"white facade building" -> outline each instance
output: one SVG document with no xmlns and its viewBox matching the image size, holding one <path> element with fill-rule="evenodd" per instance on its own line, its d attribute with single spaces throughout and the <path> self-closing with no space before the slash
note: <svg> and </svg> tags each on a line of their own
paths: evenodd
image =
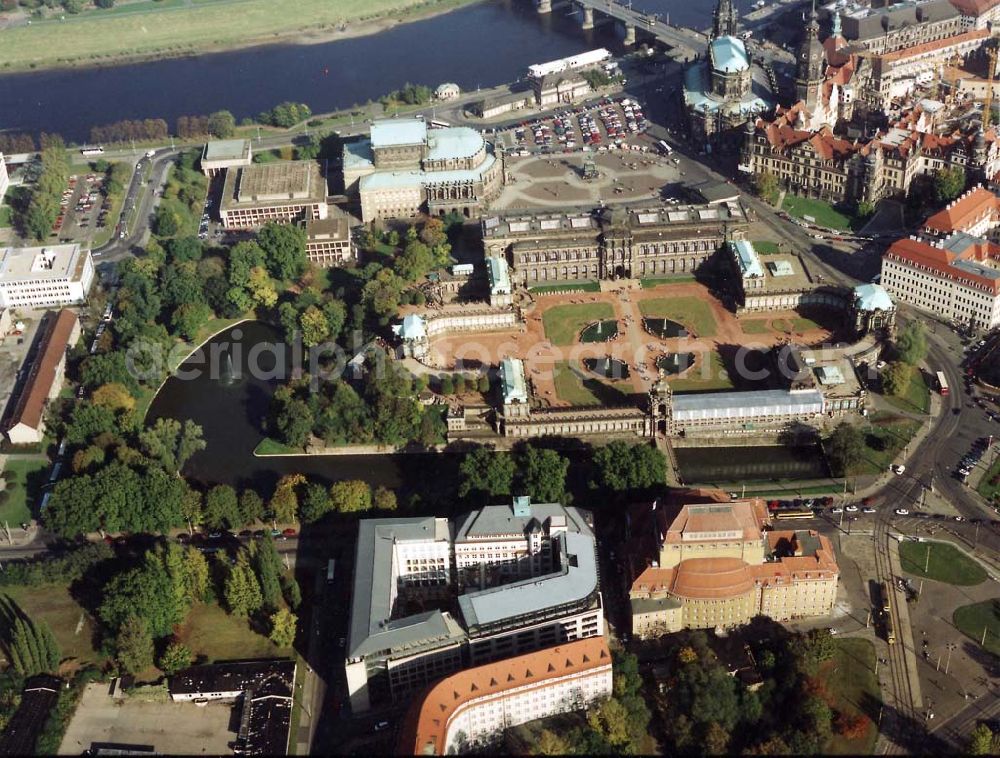
<svg viewBox="0 0 1000 758">
<path fill-rule="evenodd" d="M 397 754 L 441 755 L 465 752 L 470 747 L 487 741 L 498 732 L 529 721 L 581 709 L 612 694 L 613 684 L 612 658 L 606 642 L 601 636 L 565 644 L 459 672 L 442 680 L 411 706 L 404 723 L 397 746 Z"/>
<path fill-rule="evenodd" d="M 0 254 L 0 307 L 22 309 L 55 307 L 83 303 L 93 282 L 95 270 L 90 251 L 81 249 L 79 243 L 27 248 L 4 248 Z"/>
<path fill-rule="evenodd" d="M 996 265 L 1000 252 L 1000 246 L 962 232 L 957 232 L 943 240 L 928 242 L 914 237 L 897 240 L 882 257 L 881 284 L 893 299 L 904 302 L 942 317 L 981 329 L 990 329 L 1000 324 L 1000 272 Z"/>
</svg>

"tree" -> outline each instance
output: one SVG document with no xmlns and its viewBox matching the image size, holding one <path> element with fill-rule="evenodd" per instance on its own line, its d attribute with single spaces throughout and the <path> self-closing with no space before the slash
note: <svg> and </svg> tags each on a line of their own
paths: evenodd
<svg viewBox="0 0 1000 758">
<path fill-rule="evenodd" d="M 330 489 L 330 500 L 333 508 L 340 513 L 352 513 L 370 510 L 372 506 L 372 496 L 370 486 L 364 480 L 345 480 L 334 483 Z"/>
<path fill-rule="evenodd" d="M 149 456 L 159 461 L 165 470 L 177 474 L 193 454 L 206 448 L 206 444 L 203 439 L 201 427 L 190 420 L 185 420 L 183 424 L 175 419 L 167 418 L 158 418 L 154 425 L 141 432 L 139 436 L 141 446 Z"/>
<path fill-rule="evenodd" d="M 305 401 L 294 397 L 281 396 L 276 391 L 275 401 L 277 409 L 274 415 L 274 425 L 278 439 L 287 445 L 300 448 L 304 448 L 308 442 L 315 422 L 311 408 Z"/>
<path fill-rule="evenodd" d="M 630 444 L 624 441 L 617 440 L 595 450 L 593 455 L 594 475 L 591 485 L 615 492 L 646 489 L 664 484 L 666 476 L 666 465 L 662 454 L 655 448 L 644 443 Z"/>
<path fill-rule="evenodd" d="M 617 699 L 611 698 L 587 712 L 587 720 L 590 727 L 603 736 L 612 746 L 622 748 L 630 742 L 630 733 L 628 721 L 629 715 L 627 711 Z"/>
<path fill-rule="evenodd" d="M 240 494 L 238 508 L 241 524 L 246 525 L 254 523 L 263 519 L 264 513 L 264 504 L 262 499 L 256 491 L 248 487 Z"/>
<path fill-rule="evenodd" d="M 154 225 L 155 233 L 161 237 L 171 237 L 177 234 L 181 226 L 181 220 L 177 212 L 170 207 L 162 204 L 157 210 L 154 220 Z"/>
<path fill-rule="evenodd" d="M 197 303 L 185 303 L 178 306 L 171 315 L 171 326 L 175 333 L 187 340 L 194 340 L 200 330 L 209 320 L 213 315 L 211 310 L 207 304 L 203 302 Z"/>
<path fill-rule="evenodd" d="M 860 218 L 868 218 L 875 212 L 875 206 L 871 202 L 865 201 L 860 201 L 857 206 L 856 215 Z"/>
<path fill-rule="evenodd" d="M 297 520 L 299 505 L 298 489 L 306 482 L 305 477 L 299 474 L 284 475 L 278 482 L 270 502 L 270 509 L 277 521 L 281 523 L 291 523 Z"/>
<path fill-rule="evenodd" d="M 123 669 L 130 674 L 136 674 L 152 666 L 154 657 L 154 644 L 149 625 L 145 619 L 131 614 L 125 621 L 115 638 L 116 658 Z"/>
<path fill-rule="evenodd" d="M 865 443 L 863 434 L 857 426 L 842 421 L 833 431 L 827 441 L 827 455 L 832 468 L 838 475 L 845 476 L 853 474 L 864 458 L 865 452 Z"/>
<path fill-rule="evenodd" d="M 282 576 L 282 591 L 286 602 L 293 611 L 299 607 L 302 599 L 301 594 L 301 590 L 297 581 L 291 576 Z"/>
<path fill-rule="evenodd" d="M 536 502 L 545 503 L 562 503 L 565 499 L 565 482 L 570 462 L 554 450 L 542 449 L 527 445 L 519 456 L 517 461 L 520 474 L 518 489 Z"/>
<path fill-rule="evenodd" d="M 907 364 L 901 361 L 895 361 L 888 364 L 881 375 L 883 391 L 887 394 L 898 397 L 903 396 L 907 393 L 912 377 L 912 373 L 913 369 Z"/>
<path fill-rule="evenodd" d="M 287 280 L 299 278 L 309 262 L 306 255 L 306 233 L 303 227 L 290 224 L 280 224 L 269 222 L 263 226 L 257 236 L 257 243 L 264 252 L 267 271 L 276 279 Z"/>
<path fill-rule="evenodd" d="M 119 630 L 132 615 L 138 617 L 148 624 L 150 634 L 156 638 L 170 634 L 174 625 L 182 621 L 188 609 L 178 603 L 173 589 L 174 585 L 160 556 L 148 550 L 141 565 L 113 576 L 104 586 L 102 603 L 98 611 L 98 616 L 112 630 Z"/>
<path fill-rule="evenodd" d="M 772 205 L 777 202 L 780 190 L 777 177 L 769 171 L 765 171 L 755 175 L 753 185 L 757 195 Z"/>
<path fill-rule="evenodd" d="M 926 358 L 928 349 L 927 344 L 926 332 L 922 323 L 912 319 L 897 335 L 894 345 L 900 361 L 915 367 Z"/>
<path fill-rule="evenodd" d="M 270 609 L 277 609 L 280 603 L 282 595 L 280 579 L 281 575 L 281 561 L 278 555 L 273 539 L 268 535 L 254 543 L 255 551 L 253 558 L 253 564 L 259 583 L 263 607 Z"/>
<path fill-rule="evenodd" d="M 995 736 L 988 724 L 981 722 L 973 730 L 969 736 L 967 747 L 967 753 L 971 755 L 985 755 L 996 754 Z"/>
<path fill-rule="evenodd" d="M 834 728 L 837 733 L 850 740 L 861 739 L 867 734 L 870 721 L 863 713 L 851 714 L 844 712 L 839 712 L 834 719 Z"/>
<path fill-rule="evenodd" d="M 397 507 L 397 498 L 395 493 L 391 490 L 383 486 L 378 486 L 374 492 L 374 506 L 377 510 L 384 511 L 394 511 Z"/>
<path fill-rule="evenodd" d="M 727 755 L 730 736 L 728 732 L 715 722 L 711 722 L 705 732 L 704 740 L 705 752 L 709 755 Z"/>
<path fill-rule="evenodd" d="M 211 576 L 209 564 L 204 554 L 199 550 L 193 547 L 188 547 L 184 550 L 182 571 L 187 595 L 192 601 L 200 602 L 207 599 L 211 586 Z"/>
<path fill-rule="evenodd" d="M 226 605 L 232 615 L 243 617 L 247 616 L 260 608 L 263 601 L 259 584 L 255 575 L 250 565 L 246 551 L 240 551 L 236 563 L 230 570 L 224 585 L 224 597 Z"/>
<path fill-rule="evenodd" d="M 248 282 L 246 288 L 250 296 L 255 302 L 268 308 L 273 307 L 277 301 L 277 291 L 266 269 L 262 267 L 255 267 L 250 270 Z"/>
<path fill-rule="evenodd" d="M 100 386 L 92 392 L 91 402 L 99 406 L 111 409 L 112 411 L 131 410 L 135 407 L 135 399 L 125 385 L 115 382 L 111 382 Z"/>
<path fill-rule="evenodd" d="M 203 509 L 202 518 L 205 525 L 216 530 L 241 526 L 240 510 L 235 489 L 229 485 L 217 485 L 206 493 Z"/>
<path fill-rule="evenodd" d="M 459 468 L 462 479 L 458 492 L 461 497 L 468 497 L 475 492 L 478 498 L 485 500 L 512 493 L 515 470 L 515 462 L 510 455 L 497 452 L 487 447 L 477 447 L 464 457 Z"/>
<path fill-rule="evenodd" d="M 234 116 L 228 110 L 220 110 L 209 115 L 208 122 L 208 128 L 211 134 L 220 139 L 228 139 L 234 134 L 236 125 Z"/>
<path fill-rule="evenodd" d="M 302 502 L 300 512 L 300 516 L 303 522 L 310 523 L 318 520 L 332 509 L 332 505 L 328 490 L 324 485 L 317 483 L 311 483 L 306 487 Z"/>
<path fill-rule="evenodd" d="M 535 744 L 530 749 L 531 755 L 565 755 L 571 753 L 569 743 L 556 733 L 548 729 L 542 729 Z"/>
<path fill-rule="evenodd" d="M 160 658 L 157 666 L 166 674 L 170 676 L 191 665 L 193 661 L 193 655 L 190 649 L 185 645 L 177 641 L 173 641 L 168 644 Z"/>
<path fill-rule="evenodd" d="M 946 203 L 957 198 L 965 190 L 966 180 L 965 170 L 961 167 L 956 167 L 938 169 L 935 173 L 933 181 L 935 197 L 939 203 Z"/>
<path fill-rule="evenodd" d="M 324 311 L 312 304 L 305 309 L 299 317 L 303 345 L 308 348 L 313 347 L 329 339 L 330 335 L 330 324 Z"/>
<path fill-rule="evenodd" d="M 287 609 L 280 609 L 270 616 L 271 628 L 269 638 L 274 644 L 280 648 L 286 648 L 291 646 L 295 639 L 296 634 L 297 616 Z"/>
</svg>

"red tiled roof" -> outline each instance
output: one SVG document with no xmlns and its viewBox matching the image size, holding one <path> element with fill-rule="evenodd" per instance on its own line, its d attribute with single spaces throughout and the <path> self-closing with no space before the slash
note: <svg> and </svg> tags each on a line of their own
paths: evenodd
<svg viewBox="0 0 1000 758">
<path fill-rule="evenodd" d="M 925 229 L 940 233 L 948 233 L 956 231 L 965 231 L 988 215 L 995 215 L 1000 209 L 1000 201 L 995 194 L 981 186 L 977 186 L 966 193 L 961 197 L 927 219 L 924 225 Z"/>
<path fill-rule="evenodd" d="M 978 16 L 1000 4 L 1000 0 L 949 0 L 952 5 L 965 16 Z"/>
<path fill-rule="evenodd" d="M 755 499 L 710 505 L 697 504 L 685 505 L 668 527 L 665 539 L 667 543 L 691 542 L 694 535 L 701 532 L 740 531 L 744 540 L 759 539 L 764 525 L 771 520 L 763 500 Z"/>
<path fill-rule="evenodd" d="M 986 29 L 976 29 L 952 36 L 920 44 L 881 55 L 882 61 L 893 62 L 957 45 L 962 43 L 990 37 L 990 31 Z"/>
<path fill-rule="evenodd" d="M 46 325 L 38 353 L 31 368 L 27 382 L 15 406 L 7 425 L 8 429 L 22 423 L 32 429 L 39 429 L 44 408 L 56 378 L 56 368 L 65 355 L 71 334 L 77 322 L 76 314 L 64 308 Z"/>
<path fill-rule="evenodd" d="M 958 271 L 951 265 L 955 260 L 966 259 L 977 261 L 1000 257 L 1000 246 L 983 241 L 970 246 L 961 256 L 921 240 L 907 238 L 896 240 L 884 254 L 888 257 L 898 259 L 935 272 L 952 279 L 961 279 L 976 285 L 981 289 L 997 294 L 1000 290 L 1000 281 L 978 275 L 965 271 Z"/>
<path fill-rule="evenodd" d="M 600 668 L 611 665 L 611 654 L 604 637 L 591 637 L 458 672 L 443 679 L 428 688 L 423 695 L 413 701 L 405 718 L 397 744 L 396 753 L 400 755 L 444 755 L 447 747 L 446 743 L 449 721 L 458 710 L 470 700 L 499 694 L 506 691 Z"/>
</svg>

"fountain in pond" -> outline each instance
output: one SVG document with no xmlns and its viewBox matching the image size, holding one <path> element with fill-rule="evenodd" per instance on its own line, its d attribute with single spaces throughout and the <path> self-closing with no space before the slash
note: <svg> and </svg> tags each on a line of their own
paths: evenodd
<svg viewBox="0 0 1000 758">
<path fill-rule="evenodd" d="M 643 328 L 649 333 L 661 339 L 674 338 L 682 338 L 691 336 L 682 324 L 676 322 L 668 319 L 660 318 L 648 318 L 643 318 Z"/>
<path fill-rule="evenodd" d="M 666 373 L 674 375 L 682 373 L 691 367 L 695 357 L 693 353 L 667 353 L 656 360 L 656 367 Z"/>
<path fill-rule="evenodd" d="M 231 350 L 225 353 L 225 357 L 222 361 L 220 375 L 220 383 L 224 386 L 231 386 L 235 384 L 238 378 L 234 369 Z"/>
<path fill-rule="evenodd" d="M 623 360 L 606 357 L 599 358 L 586 358 L 582 360 L 583 364 L 588 371 L 592 372 L 605 379 L 618 380 L 623 380 L 629 378 L 629 370 L 628 366 Z"/>
<path fill-rule="evenodd" d="M 589 325 L 582 330 L 580 334 L 580 343 L 589 343 L 604 342 L 615 338 L 618 334 L 618 324 L 616 319 L 607 319 Z"/>
</svg>

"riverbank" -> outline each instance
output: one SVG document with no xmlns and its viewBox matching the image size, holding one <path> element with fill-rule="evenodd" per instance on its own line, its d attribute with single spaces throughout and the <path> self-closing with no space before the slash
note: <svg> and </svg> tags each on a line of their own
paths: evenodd
<svg viewBox="0 0 1000 758">
<path fill-rule="evenodd" d="M 215 53 L 279 43 L 308 45 L 372 35 L 412 21 L 433 17 L 483 0 L 337 0 L 336 4 L 326 0 L 200 0 L 196 2 L 166 2 L 121 6 L 113 12 L 92 11 L 60 20 L 56 18 L 5 28 L 1 73 L 95 66 L 113 66 L 135 62 L 193 56 L 210 52 Z"/>
</svg>

